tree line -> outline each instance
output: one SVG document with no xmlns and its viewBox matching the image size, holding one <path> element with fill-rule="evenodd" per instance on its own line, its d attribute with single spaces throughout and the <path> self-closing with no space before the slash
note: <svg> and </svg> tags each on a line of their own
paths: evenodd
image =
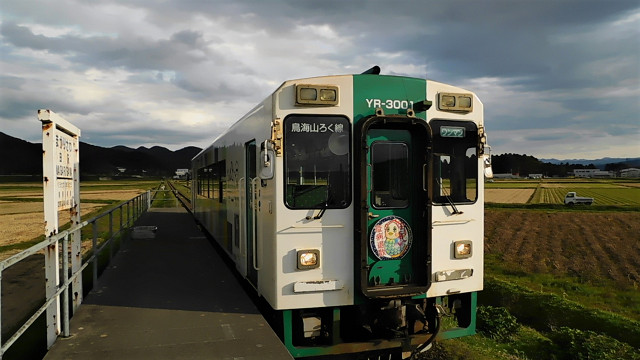
<svg viewBox="0 0 640 360">
<path fill-rule="evenodd" d="M 546 177 L 563 177 L 571 174 L 574 169 L 598 169 L 594 164 L 585 165 L 565 163 L 555 164 L 541 161 L 533 156 L 508 153 L 507 154 L 495 155 L 492 156 L 492 162 L 493 172 L 498 174 L 505 173 L 518 174 L 521 176 L 527 176 L 530 174 L 541 174 Z"/>
</svg>

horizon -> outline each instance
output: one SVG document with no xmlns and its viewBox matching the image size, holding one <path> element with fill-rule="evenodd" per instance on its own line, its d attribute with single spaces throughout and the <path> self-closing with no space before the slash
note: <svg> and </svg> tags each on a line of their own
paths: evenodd
<svg viewBox="0 0 640 360">
<path fill-rule="evenodd" d="M 332 1 L 318 3 L 277 1 L 258 3 L 247 0 L 195 2 L 170 0 L 159 3 L 146 0 L 129 3 L 107 0 L 95 4 L 68 0 L 35 5 L 19 0 L 4 0 L 0 20 L 0 69 L 0 123 L 5 133 L 34 142 L 41 136 L 36 110 L 48 108 L 82 129 L 83 141 L 103 147 L 124 146 L 133 147 L 158 145 L 172 150 L 189 146 L 204 148 L 286 80 L 328 75 L 357 74 L 378 64 L 382 74 L 432 79 L 473 91 L 484 104 L 487 138 L 495 153 L 525 153 L 540 158 L 568 159 L 617 157 L 640 153 L 640 3 L 636 0 L 594 1 L 585 6 L 582 0 L 539 1 L 531 0 L 444 1 L 371 1 L 363 3 Z M 416 7 L 426 11 L 406 11 Z"/>
<path fill-rule="evenodd" d="M 617 157 L 607 156 L 599 158 L 594 158 L 590 159 L 584 158 L 560 159 L 554 158 L 541 158 L 531 154 L 509 153 L 502 153 L 498 154 L 492 153 L 493 156 L 508 155 L 510 154 L 528 156 L 532 156 L 540 161 L 548 160 L 563 161 L 594 161 L 610 159 L 617 160 L 621 159 L 630 160 L 640 159 L 640 156 L 628 157 Z M 118 147 L 124 147 L 135 150 L 142 148 L 150 149 L 154 147 L 158 147 L 166 149 L 174 152 L 188 148 L 193 147 L 201 150 L 206 149 L 193 145 L 186 145 L 183 147 L 172 149 L 161 145 L 157 145 L 146 146 L 142 145 L 134 147 L 133 146 L 123 145 L 103 146 L 94 144 L 81 140 L 79 142 L 94 146 L 112 149 Z M 0 133 L 16 138 L 20 140 L 26 141 L 32 144 L 41 144 L 41 141 L 30 141 L 25 139 L 21 139 L 15 136 L 8 134 L 4 132 L 0 131 Z"/>
</svg>

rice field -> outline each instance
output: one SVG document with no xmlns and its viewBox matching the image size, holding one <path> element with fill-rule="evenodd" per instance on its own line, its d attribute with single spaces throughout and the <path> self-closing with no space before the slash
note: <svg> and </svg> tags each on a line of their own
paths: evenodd
<svg viewBox="0 0 640 360">
<path fill-rule="evenodd" d="M 0 183 L 0 259 L 4 259 L 22 250 L 27 246 L 44 235 L 44 211 L 42 183 Z M 81 201 L 80 208 L 83 219 L 90 215 L 130 199 L 147 190 L 157 185 L 158 181 L 138 181 L 85 182 L 81 184 L 80 195 Z M 61 227 L 70 222 L 70 211 L 59 211 L 59 222 Z"/>
<path fill-rule="evenodd" d="M 544 179 L 534 181 L 528 180 L 517 181 L 519 180 L 497 181 L 486 184 L 485 195 L 485 202 L 490 203 L 550 204 L 564 204 L 564 196 L 571 191 L 575 191 L 578 196 L 594 198 L 594 205 L 631 206 L 640 206 L 640 180 L 616 179 L 609 179 L 605 180 L 591 179 L 550 180 Z M 526 193 L 531 194 L 527 201 L 522 201 Z"/>
<path fill-rule="evenodd" d="M 537 189 L 531 203 L 563 204 L 566 193 L 570 191 L 576 191 L 579 196 L 594 198 L 594 203 L 600 205 L 640 205 L 640 189 L 622 188 L 618 189 L 604 188 L 587 188 L 581 189 L 564 187 L 566 188 L 543 188 Z"/>
</svg>

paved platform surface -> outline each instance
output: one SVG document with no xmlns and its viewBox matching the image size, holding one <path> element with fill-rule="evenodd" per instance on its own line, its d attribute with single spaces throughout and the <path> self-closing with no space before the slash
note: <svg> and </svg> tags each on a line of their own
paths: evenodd
<svg viewBox="0 0 640 360">
<path fill-rule="evenodd" d="M 45 357 L 46 360 L 69 359 L 261 359 L 291 359 L 290 355 L 213 247 L 197 227 L 191 215 L 181 208 L 151 209 L 136 222 L 136 226 L 149 225 L 158 227 L 155 238 L 133 239 L 126 243 L 100 278 L 96 289 L 92 290 L 70 322 L 71 337 L 58 339 Z"/>
</svg>

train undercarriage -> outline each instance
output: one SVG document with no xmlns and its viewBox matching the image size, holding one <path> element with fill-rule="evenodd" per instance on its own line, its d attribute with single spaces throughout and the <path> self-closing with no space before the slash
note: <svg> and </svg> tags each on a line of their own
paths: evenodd
<svg viewBox="0 0 640 360">
<path fill-rule="evenodd" d="M 475 315 L 476 293 L 469 293 L 431 299 L 414 299 L 410 298 L 392 299 L 380 299 L 369 301 L 365 304 L 334 308 L 301 309 L 280 311 L 274 318 L 278 319 L 277 324 L 272 324 L 289 350 L 296 358 L 329 359 L 359 359 L 376 358 L 382 353 L 398 359 L 409 358 L 422 351 L 426 351 L 434 340 L 458 337 L 475 333 Z M 443 317 L 451 317 L 457 325 L 446 329 L 441 328 Z"/>
</svg>

